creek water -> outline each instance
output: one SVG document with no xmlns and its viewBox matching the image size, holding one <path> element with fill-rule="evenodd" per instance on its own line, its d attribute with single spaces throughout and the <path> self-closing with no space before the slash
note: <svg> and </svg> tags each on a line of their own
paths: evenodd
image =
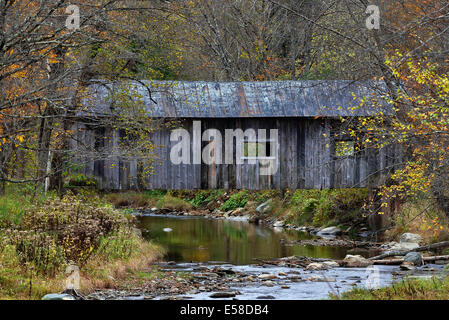
<svg viewBox="0 0 449 320">
<path fill-rule="evenodd" d="M 318 258 L 344 259 L 347 249 L 341 247 L 311 246 L 290 245 L 289 242 L 314 238 L 307 233 L 279 228 L 275 229 L 252 224 L 245 221 L 236 221 L 221 219 L 209 219 L 202 217 L 188 217 L 148 215 L 140 218 L 140 227 L 144 232 L 144 236 L 166 247 L 166 260 L 180 262 L 200 262 L 217 261 L 226 262 L 236 265 L 244 265 L 254 263 L 256 259 L 270 259 L 296 255 Z M 169 233 L 163 230 L 169 228 Z"/>
<path fill-rule="evenodd" d="M 368 268 L 334 268 L 323 271 L 306 271 L 301 269 L 259 264 L 255 262 L 265 259 L 281 258 L 294 255 L 318 258 L 343 259 L 347 252 L 347 248 L 335 246 L 290 245 L 285 244 L 292 241 L 314 238 L 309 234 L 292 230 L 270 228 L 252 224 L 244 221 L 237 221 L 199 217 L 189 217 L 149 215 L 140 218 L 139 223 L 144 237 L 165 247 L 166 251 L 165 260 L 173 262 L 166 265 L 169 269 L 192 273 L 199 267 L 213 268 L 218 266 L 247 274 L 256 278 L 263 273 L 269 273 L 277 276 L 273 284 L 265 286 L 260 282 L 230 283 L 230 289 L 240 292 L 237 299 L 265 299 L 269 298 L 278 299 L 325 299 L 329 297 L 329 293 L 337 294 L 350 289 L 355 286 L 366 287 L 374 285 L 378 287 L 390 285 L 394 280 L 402 278 L 405 274 L 399 272 L 398 266 L 376 266 Z M 210 299 L 211 292 L 201 292 L 197 291 L 189 293 L 187 298 L 196 299 Z M 324 277 L 332 281 L 303 281 L 311 276 Z M 303 280 L 295 280 L 299 275 Z"/>
</svg>

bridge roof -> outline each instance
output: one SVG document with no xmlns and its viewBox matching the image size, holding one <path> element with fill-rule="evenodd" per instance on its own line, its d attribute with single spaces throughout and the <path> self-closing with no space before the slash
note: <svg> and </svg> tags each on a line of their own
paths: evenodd
<svg viewBox="0 0 449 320">
<path fill-rule="evenodd" d="M 306 81 L 235 82 L 170 81 L 153 81 L 131 82 L 126 84 L 127 89 L 131 92 L 132 99 L 143 102 L 145 108 L 151 116 L 165 118 L 239 118 L 268 117 L 312 117 L 367 116 L 377 114 L 380 110 L 385 114 L 392 114 L 392 108 L 381 96 L 384 91 L 384 85 L 379 82 L 360 82 L 341 80 L 330 81 L 318 80 Z M 123 83 L 98 83 L 91 86 L 89 97 L 83 101 L 93 107 L 98 114 L 111 114 L 111 92 L 117 92 L 117 89 L 123 88 Z M 367 101 L 362 108 L 359 99 L 365 97 Z"/>
</svg>

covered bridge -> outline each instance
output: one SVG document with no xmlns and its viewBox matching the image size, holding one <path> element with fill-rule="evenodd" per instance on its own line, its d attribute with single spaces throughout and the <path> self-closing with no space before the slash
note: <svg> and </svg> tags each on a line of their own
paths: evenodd
<svg viewBox="0 0 449 320">
<path fill-rule="evenodd" d="M 178 153 L 181 138 L 170 129 L 166 128 L 156 131 L 149 137 L 154 145 L 163 146 L 157 150 L 153 173 L 146 176 L 143 184 L 138 178 L 138 159 L 122 158 L 113 151 L 118 147 L 120 132 L 107 127 L 103 134 L 111 138 L 106 146 L 110 151 L 110 158 L 95 160 L 84 159 L 85 164 L 80 170 L 83 174 L 96 178 L 101 189 L 124 190 L 137 188 L 158 189 L 280 189 L 361 187 L 378 183 L 382 176 L 378 173 L 393 167 L 400 151 L 391 146 L 378 150 L 363 150 L 355 152 L 353 143 L 349 137 L 335 138 L 332 133 L 341 123 L 340 117 L 348 118 L 373 115 L 381 111 L 385 114 L 391 114 L 391 108 L 382 101 L 378 93 L 382 88 L 375 83 L 364 83 L 349 81 L 278 81 L 271 82 L 158 82 L 156 87 L 163 88 L 149 92 L 143 85 L 136 83 L 134 85 L 151 117 L 169 120 L 178 119 L 180 127 L 190 134 L 189 147 Z M 106 116 L 111 112 L 111 101 L 107 99 L 108 91 L 104 86 L 98 86 L 90 99 L 98 112 Z M 379 99 L 382 110 L 371 107 L 360 108 L 356 98 L 366 97 Z M 78 139 L 94 146 L 97 137 L 88 130 L 79 130 Z M 208 145 L 214 160 L 206 164 L 199 155 Z M 243 139 L 227 134 L 239 129 L 244 132 Z M 182 155 L 184 160 L 172 160 L 173 154 Z M 216 141 L 217 131 L 226 142 Z M 261 169 L 271 165 L 269 175 Z M 231 164 L 226 157 L 230 154 L 235 161 Z M 82 129 L 83 124 L 78 124 L 78 129 Z M 338 150 L 344 145 L 344 151 Z M 229 135 L 232 141 L 226 140 Z"/>
</svg>

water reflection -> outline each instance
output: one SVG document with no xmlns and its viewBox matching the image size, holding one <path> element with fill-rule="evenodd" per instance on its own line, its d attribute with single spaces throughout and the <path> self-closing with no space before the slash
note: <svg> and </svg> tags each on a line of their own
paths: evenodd
<svg viewBox="0 0 449 320">
<path fill-rule="evenodd" d="M 313 238 L 308 234 L 291 230 L 274 231 L 271 229 L 240 221 L 209 219 L 198 217 L 179 217 L 145 216 L 140 219 L 140 227 L 144 230 L 148 230 L 144 234 L 146 238 L 153 240 L 167 248 L 167 260 L 179 262 L 192 262 L 223 261 L 238 265 L 255 263 L 254 258 L 264 259 L 277 258 L 294 255 L 325 258 L 340 259 L 344 258 L 347 249 L 338 247 L 320 247 L 308 245 L 302 246 L 297 245 L 293 246 L 284 244 L 283 239 L 288 241 Z M 171 232 L 163 232 L 167 228 L 171 228 Z"/>
</svg>

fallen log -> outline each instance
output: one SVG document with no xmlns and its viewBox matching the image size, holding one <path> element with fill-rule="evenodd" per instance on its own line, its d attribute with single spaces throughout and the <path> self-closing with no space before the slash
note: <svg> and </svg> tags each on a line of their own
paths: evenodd
<svg viewBox="0 0 449 320">
<path fill-rule="evenodd" d="M 440 260 L 441 261 L 449 260 L 449 255 L 440 255 L 442 256 L 437 256 L 423 257 L 423 259 L 425 262 L 436 261 Z"/>
<path fill-rule="evenodd" d="M 396 256 L 405 256 L 407 253 L 414 252 L 424 251 L 438 249 L 449 247 L 449 241 L 443 241 L 445 242 L 441 242 L 429 245 L 417 247 L 417 248 L 410 250 L 394 250 L 374 257 L 368 258 L 371 260 L 379 260 L 383 259 L 387 257 Z"/>
<path fill-rule="evenodd" d="M 373 264 L 376 265 L 399 265 L 403 263 L 404 261 L 404 259 L 387 259 L 383 260 L 373 260 Z"/>
<path fill-rule="evenodd" d="M 399 265 L 403 263 L 404 261 L 404 259 L 386 259 L 382 260 L 372 260 L 373 264 L 376 265 Z M 426 262 L 432 262 L 440 260 L 440 261 L 449 260 L 449 255 L 443 255 L 439 256 L 435 256 L 423 257 L 423 261 Z"/>
</svg>

